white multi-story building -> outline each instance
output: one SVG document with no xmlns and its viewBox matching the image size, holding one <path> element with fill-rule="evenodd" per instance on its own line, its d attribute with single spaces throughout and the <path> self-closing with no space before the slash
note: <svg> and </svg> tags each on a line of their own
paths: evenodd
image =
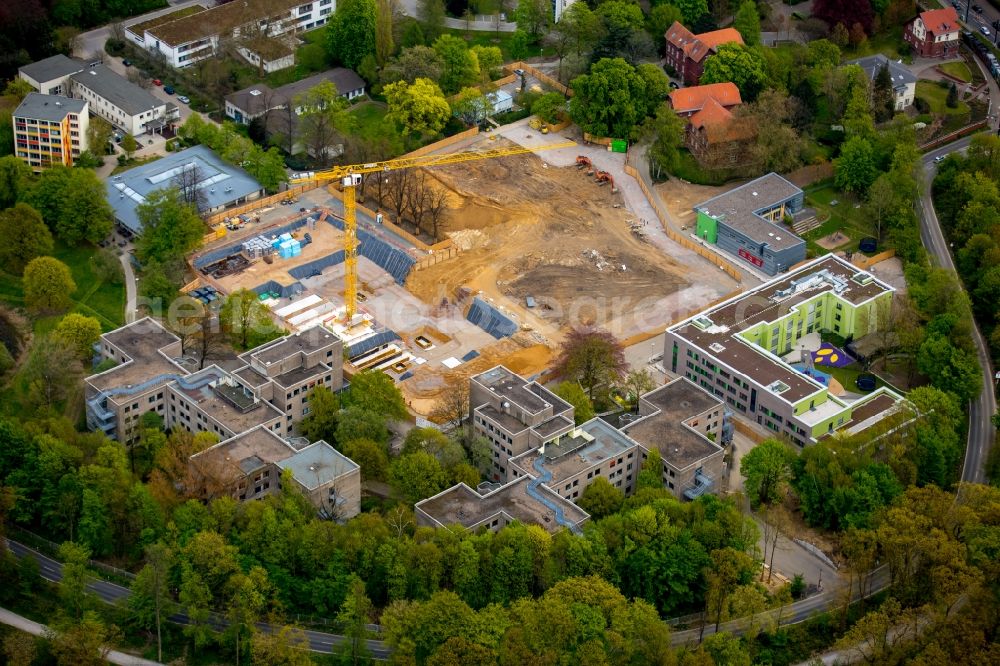
<svg viewBox="0 0 1000 666">
<path fill-rule="evenodd" d="M 236 40 L 237 50 L 252 63 L 262 65 L 267 72 L 280 68 L 287 59 L 287 52 L 274 48 L 273 38 L 313 29 L 325 25 L 336 6 L 334 0 L 240 0 L 165 22 L 149 22 L 132 26 L 127 31 L 129 38 L 150 52 L 162 54 L 168 64 L 177 68 L 185 67 L 216 55 L 226 42 Z M 255 53 L 253 44 L 259 41 L 266 43 L 259 54 Z"/>
<path fill-rule="evenodd" d="M 105 119 L 120 130 L 137 136 L 149 132 L 158 131 L 179 117 L 179 111 L 175 104 L 160 99 L 98 62 L 86 62 L 69 58 L 63 55 L 57 55 L 19 68 L 19 76 L 44 95 L 60 95 L 87 101 L 90 113 Z"/>
<path fill-rule="evenodd" d="M 135 136 L 162 129 L 170 120 L 176 119 L 180 114 L 175 104 L 157 98 L 147 91 L 129 81 L 103 65 L 99 65 L 79 72 L 70 77 L 73 96 L 89 102 L 91 112 L 102 117 L 113 125 Z"/>
</svg>

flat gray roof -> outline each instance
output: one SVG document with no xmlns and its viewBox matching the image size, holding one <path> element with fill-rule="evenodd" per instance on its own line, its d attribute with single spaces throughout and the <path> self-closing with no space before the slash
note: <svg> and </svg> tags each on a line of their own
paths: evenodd
<svg viewBox="0 0 1000 666">
<path fill-rule="evenodd" d="M 802 193 L 801 189 L 776 173 L 769 173 L 741 186 L 696 205 L 695 209 L 713 217 L 736 229 L 757 242 L 765 243 L 775 250 L 781 250 L 796 246 L 805 242 L 788 229 L 765 220 L 757 214 L 761 210 L 771 208 Z"/>
<path fill-rule="evenodd" d="M 299 353 L 311 353 L 334 343 L 339 339 L 337 335 L 321 326 L 315 326 L 285 337 L 258 352 L 251 352 L 251 356 L 266 366 Z M 315 374 L 318 370 L 309 374 Z"/>
<path fill-rule="evenodd" d="M 545 445 L 543 454 L 538 450 L 533 450 L 513 460 L 527 473 L 536 476 L 533 466 L 539 456 L 544 456 L 544 467 L 553 474 L 552 481 L 547 484 L 552 487 L 562 481 L 613 458 L 625 455 L 628 450 L 637 447 L 637 442 L 597 416 L 573 431 L 576 436 L 563 436 L 557 444 L 550 443 Z"/>
<path fill-rule="evenodd" d="M 444 526 L 456 524 L 469 528 L 489 521 L 503 513 L 511 519 L 527 524 L 538 524 L 550 532 L 561 530 L 563 526 L 558 523 L 553 510 L 527 493 L 528 477 L 523 476 L 485 495 L 481 495 L 475 490 L 462 483 L 418 503 L 415 508 L 420 510 Z M 589 514 L 571 502 L 542 485 L 537 490 L 549 502 L 561 510 L 566 520 L 577 525 L 589 518 Z"/>
<path fill-rule="evenodd" d="M 61 54 L 57 54 L 39 61 L 20 67 L 18 71 L 35 80 L 41 82 L 49 81 L 79 72 L 85 68 L 84 63 Z"/>
<path fill-rule="evenodd" d="M 313 490 L 341 476 L 359 468 L 355 462 L 338 452 L 333 447 L 323 440 L 319 440 L 286 459 L 276 462 L 280 468 L 291 470 L 295 479 L 309 490 Z"/>
<path fill-rule="evenodd" d="M 685 378 L 678 378 L 642 397 L 641 411 L 647 413 L 644 417 L 626 426 L 621 430 L 649 450 L 655 448 L 660 452 L 662 460 L 679 470 L 722 451 L 721 447 L 712 442 L 700 432 L 693 430 L 685 421 L 714 408 L 724 409 L 722 402 Z"/>
<path fill-rule="evenodd" d="M 87 101 L 52 95 L 47 95 L 33 92 L 28 94 L 14 112 L 14 117 L 19 117 L 57 122 L 62 121 L 68 113 L 80 114 L 87 108 Z"/>
<path fill-rule="evenodd" d="M 114 210 L 116 219 L 136 234 L 142 229 L 135 211 L 137 206 L 145 201 L 147 196 L 155 190 L 171 187 L 176 176 L 190 169 L 197 169 L 200 179 L 197 187 L 204 193 L 208 210 L 222 207 L 260 191 L 262 186 L 243 169 L 226 163 L 207 147 L 198 145 L 176 153 L 172 153 L 158 160 L 134 168 L 108 179 L 106 183 L 108 201 Z"/>
<path fill-rule="evenodd" d="M 553 415 L 558 414 L 569 409 L 569 405 L 543 387 L 539 386 L 533 382 L 529 382 L 502 366 L 497 366 L 473 378 L 492 392 L 508 400 L 530 414 L 538 414 L 549 406 L 553 406 Z"/>
<path fill-rule="evenodd" d="M 130 115 L 135 115 L 165 106 L 166 102 L 160 99 L 103 65 L 98 65 L 84 71 L 80 71 L 71 77 L 73 81 L 93 91 L 97 96 L 101 97 Z"/>
</svg>

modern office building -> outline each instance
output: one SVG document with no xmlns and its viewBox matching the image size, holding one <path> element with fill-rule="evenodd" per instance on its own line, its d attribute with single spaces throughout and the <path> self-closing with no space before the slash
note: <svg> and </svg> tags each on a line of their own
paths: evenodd
<svg viewBox="0 0 1000 666">
<path fill-rule="evenodd" d="M 191 184 L 201 192 L 198 199 L 200 213 L 204 215 L 212 214 L 257 199 L 264 194 L 264 187 L 243 169 L 227 163 L 206 146 L 199 145 L 177 152 L 169 153 L 161 159 L 135 167 L 106 180 L 107 199 L 114 211 L 116 222 L 135 235 L 141 231 L 141 224 L 135 210 L 153 191 L 174 186 L 183 181 L 186 188 Z"/>
<path fill-rule="evenodd" d="M 804 211 L 804 192 L 776 173 L 770 173 L 697 205 L 693 208 L 697 216 L 696 232 L 699 239 L 716 246 L 742 261 L 755 267 L 772 276 L 787 270 L 806 258 L 806 242 L 781 224 L 786 216 L 794 221 L 799 214 L 810 214 Z"/>
<path fill-rule="evenodd" d="M 58 95 L 29 93 L 13 113 L 14 153 L 35 171 L 40 171 L 52 165 L 72 166 L 82 151 L 87 150 L 87 130 L 89 126 L 88 102 Z"/>
<path fill-rule="evenodd" d="M 875 332 L 885 323 L 894 288 L 831 253 L 780 277 L 667 328 L 663 363 L 670 372 L 682 375 L 722 400 L 737 414 L 801 446 L 838 431 L 855 432 L 900 409 L 903 398 L 884 386 L 856 401 L 832 395 L 827 384 L 791 364 L 801 356 L 800 343 L 805 335 L 831 333 L 848 340 Z M 792 363 L 784 358 L 793 355 Z"/>
</svg>

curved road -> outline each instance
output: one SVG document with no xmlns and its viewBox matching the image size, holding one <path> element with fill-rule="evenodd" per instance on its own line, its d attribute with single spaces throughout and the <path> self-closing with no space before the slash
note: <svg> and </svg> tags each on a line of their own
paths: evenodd
<svg viewBox="0 0 1000 666">
<path fill-rule="evenodd" d="M 41 577 L 51 582 L 59 583 L 62 577 L 62 564 L 22 544 L 8 539 L 7 543 L 10 550 L 16 557 L 31 557 L 38 562 Z M 129 589 L 107 581 L 95 579 L 88 586 L 89 591 L 108 604 L 117 604 L 132 594 Z M 305 630 L 311 651 L 322 653 L 333 653 L 335 648 L 345 643 L 348 639 L 341 635 Z M 378 660 L 387 660 L 392 650 L 385 642 L 378 640 L 365 640 L 366 646 L 372 657 Z M 220 631 L 224 629 L 227 623 L 221 615 L 213 613 L 209 621 L 214 628 Z M 179 612 L 168 616 L 167 621 L 183 625 L 190 623 L 187 615 Z M 264 623 L 257 623 L 257 629 L 270 633 L 281 628 Z"/>
<path fill-rule="evenodd" d="M 978 397 L 970 402 L 968 440 L 961 478 L 964 482 L 986 483 L 985 465 L 994 442 L 996 431 L 991 420 L 997 409 L 994 374 L 988 348 L 978 326 L 974 320 L 972 333 L 982 377 L 983 389 Z M 935 211 L 931 195 L 931 185 L 935 169 L 934 158 L 954 152 L 965 151 L 971 141 L 970 136 L 924 154 L 925 186 L 919 204 L 921 223 L 921 237 L 924 245 L 939 266 L 954 272 L 955 268 L 952 256 Z"/>
</svg>

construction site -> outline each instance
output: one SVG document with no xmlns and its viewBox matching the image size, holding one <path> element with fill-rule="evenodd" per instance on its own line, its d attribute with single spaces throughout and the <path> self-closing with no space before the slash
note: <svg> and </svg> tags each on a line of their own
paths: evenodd
<svg viewBox="0 0 1000 666">
<path fill-rule="evenodd" d="M 371 202 L 357 207 L 357 311 L 353 317 L 345 317 L 344 197 L 336 181 L 302 192 L 291 205 L 268 205 L 249 213 L 249 224 L 232 224 L 230 232 L 208 244 L 189 260 L 200 288 L 211 287 L 225 295 L 242 288 L 255 291 L 281 325 L 292 331 L 320 324 L 344 337 L 351 372 L 376 367 L 394 378 L 416 414 L 431 414 L 449 388 L 477 373 L 501 363 L 520 375 L 533 376 L 550 366 L 569 327 L 600 326 L 623 340 L 662 330 L 680 314 L 731 291 L 735 282 L 710 263 L 666 239 L 653 213 L 642 209 L 626 189 L 622 155 L 613 155 L 602 147 L 574 145 L 535 154 L 511 155 L 424 170 L 427 184 L 447 196 L 436 245 L 428 245 L 389 222 L 390 216 Z M 517 135 L 506 138 L 478 136 L 455 151 L 517 149 Z M 514 130 L 529 139 L 525 126 Z"/>
</svg>

